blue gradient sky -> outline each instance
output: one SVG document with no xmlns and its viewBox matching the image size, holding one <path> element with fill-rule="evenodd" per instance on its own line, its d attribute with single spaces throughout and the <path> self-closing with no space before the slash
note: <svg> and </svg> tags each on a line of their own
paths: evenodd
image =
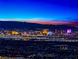
<svg viewBox="0 0 79 59">
<path fill-rule="evenodd" d="M 11 20 L 9 19 L 19 20 L 20 18 L 21 21 L 26 20 L 24 21 L 28 20 L 29 21 L 28 19 L 32 19 L 37 18 L 37 20 L 40 19 L 41 21 L 41 18 L 44 22 L 44 20 L 47 21 L 45 20 L 49 21 L 48 20 L 54 21 L 52 20 L 57 21 L 77 21 L 77 15 L 78 17 L 77 12 L 77 0 L 0 0 L 0 19 L 4 19 L 4 20 L 8 19 Z"/>
</svg>

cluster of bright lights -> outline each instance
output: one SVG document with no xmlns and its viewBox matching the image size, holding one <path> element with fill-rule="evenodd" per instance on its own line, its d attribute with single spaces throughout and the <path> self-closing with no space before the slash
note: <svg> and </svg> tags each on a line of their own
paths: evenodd
<svg viewBox="0 0 79 59">
<path fill-rule="evenodd" d="M 71 29 L 67 29 L 67 33 L 71 33 L 73 31 Z"/>
</svg>

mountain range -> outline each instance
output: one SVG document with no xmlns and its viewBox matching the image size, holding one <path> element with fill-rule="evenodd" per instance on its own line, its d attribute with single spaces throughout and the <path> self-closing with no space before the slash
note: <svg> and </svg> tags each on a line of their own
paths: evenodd
<svg viewBox="0 0 79 59">
<path fill-rule="evenodd" d="M 13 21 L 0 21 L 0 29 L 14 30 L 18 29 L 23 30 L 35 30 L 48 29 L 52 30 L 57 29 L 71 29 L 69 28 L 74 29 L 78 30 L 76 29 L 79 27 L 75 26 L 72 26 L 72 23 L 70 24 L 57 25 L 53 25 L 49 24 L 51 25 L 43 24 L 31 23 L 27 22 Z"/>
</svg>

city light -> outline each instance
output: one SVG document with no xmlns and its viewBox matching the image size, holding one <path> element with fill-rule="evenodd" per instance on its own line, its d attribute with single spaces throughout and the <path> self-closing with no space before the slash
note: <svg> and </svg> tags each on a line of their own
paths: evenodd
<svg viewBox="0 0 79 59">
<path fill-rule="evenodd" d="M 71 33 L 73 31 L 71 29 L 67 29 L 67 33 Z"/>
</svg>

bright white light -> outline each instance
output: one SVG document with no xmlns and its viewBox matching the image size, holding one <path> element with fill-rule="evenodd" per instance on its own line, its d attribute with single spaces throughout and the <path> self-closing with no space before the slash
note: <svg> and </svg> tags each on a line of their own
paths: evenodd
<svg viewBox="0 0 79 59">
<path fill-rule="evenodd" d="M 71 33 L 71 29 L 67 29 L 67 33 Z"/>
</svg>

